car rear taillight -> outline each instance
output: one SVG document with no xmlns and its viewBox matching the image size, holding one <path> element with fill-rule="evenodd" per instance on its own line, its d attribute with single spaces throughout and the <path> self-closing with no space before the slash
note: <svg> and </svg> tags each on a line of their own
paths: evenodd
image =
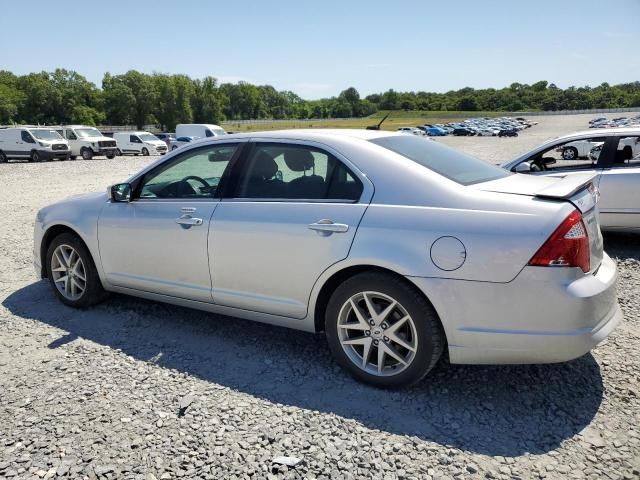
<svg viewBox="0 0 640 480">
<path fill-rule="evenodd" d="M 581 213 L 576 209 L 560 225 L 527 264 L 533 266 L 570 267 L 580 267 L 586 274 L 590 269 L 590 250 L 588 233 L 583 221 Z"/>
</svg>

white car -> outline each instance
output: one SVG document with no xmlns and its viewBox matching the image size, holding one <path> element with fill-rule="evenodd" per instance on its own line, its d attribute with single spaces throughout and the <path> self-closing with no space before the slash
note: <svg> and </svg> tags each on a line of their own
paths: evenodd
<svg viewBox="0 0 640 480">
<path fill-rule="evenodd" d="M 135 131 L 131 132 L 116 132 L 113 137 L 117 143 L 118 155 L 128 154 L 148 156 L 149 155 L 160 155 L 165 154 L 168 150 L 166 143 L 148 132 L 140 131 Z"/>
<path fill-rule="evenodd" d="M 176 127 L 175 137 L 188 137 L 207 138 L 226 135 L 226 131 L 220 126 L 212 124 L 178 124 Z"/>
<path fill-rule="evenodd" d="M 603 230 L 640 233 L 640 156 L 640 128 L 615 128 L 603 130 L 591 130 L 568 135 L 552 140 L 502 165 L 505 169 L 517 172 L 543 176 L 562 177 L 581 176 L 588 174 L 593 176 L 593 184 L 600 194 L 600 222 Z M 583 158 L 576 158 L 575 153 L 567 154 L 568 149 L 573 152 L 574 148 Z"/>
<path fill-rule="evenodd" d="M 70 151 L 68 143 L 54 130 L 48 127 L 24 127 L 0 128 L 0 163 L 4 163 L 11 159 L 26 159 L 33 162 L 56 159 L 61 160 L 68 160 L 70 157 Z"/>
<path fill-rule="evenodd" d="M 413 127 L 400 127 L 399 129 L 398 127 L 398 132 L 405 134 L 409 134 L 419 136 L 426 136 L 425 132 L 417 128 Z"/>
<path fill-rule="evenodd" d="M 292 130 L 228 135 L 194 142 L 170 153 L 125 181 L 104 191 L 75 197 L 39 210 L 34 229 L 34 260 L 38 275 L 48 278 L 56 296 L 68 306 L 85 308 L 104 300 L 107 292 L 117 292 L 312 332 L 324 331 L 335 360 L 358 379 L 378 387 L 399 387 L 423 379 L 446 350 L 451 364 L 561 362 L 583 355 L 609 335 L 623 316 L 616 300 L 617 265 L 604 253 L 592 174 L 542 178 L 516 174 L 415 135 L 365 130 Z"/>
<path fill-rule="evenodd" d="M 54 128 L 59 134 L 68 141 L 71 151 L 71 160 L 80 156 L 85 160 L 89 160 L 96 156 L 103 155 L 110 159 L 116 156 L 117 147 L 114 139 L 105 136 L 95 127 L 79 125 L 55 126 Z"/>
</svg>

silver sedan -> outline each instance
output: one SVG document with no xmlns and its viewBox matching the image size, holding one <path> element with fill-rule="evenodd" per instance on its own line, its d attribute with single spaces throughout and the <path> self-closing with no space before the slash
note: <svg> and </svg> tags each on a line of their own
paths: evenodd
<svg viewBox="0 0 640 480">
<path fill-rule="evenodd" d="M 418 136 L 378 131 L 340 130 L 298 130 L 234 135 L 196 141 L 167 155 L 126 181 L 101 192 L 72 198 L 39 210 L 35 225 L 35 263 L 38 274 L 49 279 L 56 295 L 68 306 L 86 308 L 103 300 L 112 291 L 311 332 L 324 331 L 335 360 L 358 379 L 380 387 L 399 387 L 422 379 L 445 352 L 452 363 L 526 363 L 567 361 L 584 354 L 609 335 L 622 317 L 615 295 L 617 273 L 614 262 L 603 252 L 592 173 L 561 178 L 514 174 Z"/>
<path fill-rule="evenodd" d="M 623 231 L 640 233 L 640 158 L 640 128 L 616 128 L 612 129 L 580 132 L 554 139 L 504 164 L 503 167 L 511 171 L 546 176 L 559 176 L 593 174 L 593 185 L 598 189 L 601 199 L 599 203 L 601 229 L 611 231 Z"/>
</svg>

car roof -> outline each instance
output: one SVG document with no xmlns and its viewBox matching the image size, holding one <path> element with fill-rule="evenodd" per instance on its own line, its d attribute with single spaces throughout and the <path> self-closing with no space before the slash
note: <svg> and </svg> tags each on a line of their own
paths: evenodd
<svg viewBox="0 0 640 480">
<path fill-rule="evenodd" d="M 266 138 L 296 140 L 323 141 L 334 139 L 355 138 L 353 139 L 370 140 L 390 136 L 399 136 L 403 135 L 393 131 L 357 129 L 289 129 L 286 130 L 258 131 L 228 134 L 223 136 L 212 137 L 208 137 L 207 140 L 220 140 L 238 138 L 242 139 L 259 138 Z"/>
</svg>

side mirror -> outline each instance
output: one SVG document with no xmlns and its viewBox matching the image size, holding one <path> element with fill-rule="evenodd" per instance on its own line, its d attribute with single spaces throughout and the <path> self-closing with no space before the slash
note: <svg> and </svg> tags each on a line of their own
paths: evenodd
<svg viewBox="0 0 640 480">
<path fill-rule="evenodd" d="M 515 172 L 518 173 L 530 173 L 531 169 L 530 163 L 526 162 L 522 162 L 515 167 Z"/>
<path fill-rule="evenodd" d="M 109 191 L 111 200 L 113 202 L 125 203 L 131 201 L 131 197 L 132 189 L 131 184 L 127 183 L 123 183 L 119 184 L 116 184 L 110 187 Z"/>
</svg>

